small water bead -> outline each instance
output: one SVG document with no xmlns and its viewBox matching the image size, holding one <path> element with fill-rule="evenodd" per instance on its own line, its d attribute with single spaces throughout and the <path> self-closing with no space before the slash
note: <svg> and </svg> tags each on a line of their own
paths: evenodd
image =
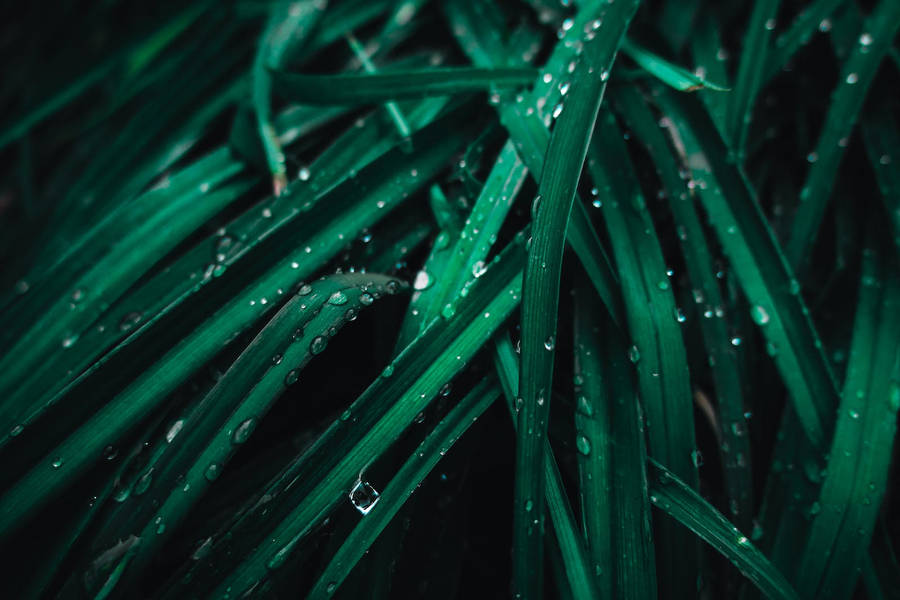
<svg viewBox="0 0 900 600">
<path fill-rule="evenodd" d="M 628 358 L 633 364 L 637 364 L 640 360 L 641 357 L 639 349 L 636 345 L 632 345 L 628 353 Z"/>
<path fill-rule="evenodd" d="M 818 28 L 820 32 L 825 33 L 829 32 L 832 28 L 832 24 L 831 20 L 826 18 L 820 21 Z"/>
<path fill-rule="evenodd" d="M 134 496 L 139 496 L 146 492 L 149 488 L 153 478 L 153 469 L 151 468 L 139 478 L 136 482 L 132 491 Z"/>
<path fill-rule="evenodd" d="M 304 296 L 309 295 L 312 291 L 312 286 L 304 283 L 300 285 L 298 289 L 296 294 L 299 296 Z"/>
<path fill-rule="evenodd" d="M 332 305 L 339 306 L 346 304 L 348 302 L 348 298 L 343 291 L 337 291 L 332 294 L 328 299 L 328 303 Z"/>
<path fill-rule="evenodd" d="M 668 280 L 665 279 L 661 280 L 657 283 L 658 290 L 659 289 L 662 291 L 668 290 L 670 288 L 670 284 Z"/>
<path fill-rule="evenodd" d="M 326 587 L 326 593 L 329 594 L 333 594 L 336 590 L 338 585 L 334 582 L 329 582 Z"/>
<path fill-rule="evenodd" d="M 388 364 L 384 369 L 381 374 L 382 377 L 387 378 L 391 377 L 393 375 L 394 369 L 394 368 L 393 364 Z"/>
<path fill-rule="evenodd" d="M 533 502 L 531 499 L 527 499 L 529 500 L 526 500 L 525 505 L 524 507 L 526 512 L 531 512 L 533 508 Z"/>
<path fill-rule="evenodd" d="M 398 281 L 394 280 L 390 280 L 385 284 L 384 288 L 386 293 L 390 295 L 396 295 L 400 289 L 400 285 Z"/>
<path fill-rule="evenodd" d="M 879 164 L 885 166 L 883 165 L 887 165 L 891 163 L 891 157 L 887 154 L 885 154 L 880 156 L 879 160 Z"/>
<path fill-rule="evenodd" d="M 846 83 L 852 85 L 858 82 L 858 74 L 854 72 L 851 73 L 846 76 Z"/>
<path fill-rule="evenodd" d="M 551 351 L 554 349 L 555 339 L 553 335 L 551 335 L 544 341 L 544 346 L 546 350 Z"/>
<path fill-rule="evenodd" d="M 759 305 L 756 305 L 751 308 L 751 317 L 754 322 L 758 325 L 762 326 L 767 324 L 770 320 L 770 316 L 763 306 Z"/>
<path fill-rule="evenodd" d="M 249 438 L 256 426 L 256 419 L 251 417 L 241 422 L 233 433 L 231 439 L 234 444 L 243 444 Z"/>
<path fill-rule="evenodd" d="M 361 514 L 366 515 L 372 510 L 379 500 L 380 494 L 367 482 L 358 479 L 356 483 L 348 494 L 349 499 L 353 505 Z"/>
<path fill-rule="evenodd" d="M 20 435 L 24 430 L 24 425 L 20 424 L 18 424 L 11 429 L 9 433 L 10 437 L 16 437 Z"/>
<path fill-rule="evenodd" d="M 204 473 L 204 478 L 211 482 L 214 481 L 219 477 L 221 470 L 220 466 L 216 463 L 211 463 L 207 468 Z"/>
<path fill-rule="evenodd" d="M 809 163 L 814 163 L 818 160 L 818 156 L 816 152 L 812 152 L 808 154 L 806 158 Z"/>
<path fill-rule="evenodd" d="M 749 546 L 750 542 L 747 537 L 746 537 L 742 535 L 738 537 L 737 542 L 739 545 L 744 546 Z"/>
<path fill-rule="evenodd" d="M 559 91 L 561 95 L 565 95 L 569 91 L 570 87 L 571 84 L 568 82 L 564 82 L 566 83 L 562 83 L 559 87 Z"/>
<path fill-rule="evenodd" d="M 542 77 L 542 81 L 547 84 L 551 83 L 552 81 L 552 74 L 548 72 L 549 73 L 545 73 Z"/>
<path fill-rule="evenodd" d="M 733 346 L 737 347 L 741 345 L 742 341 L 741 337 L 737 336 L 733 336 L 730 341 L 732 345 Z"/>
<path fill-rule="evenodd" d="M 311 175 L 310 169 L 305 166 L 299 169 L 298 176 L 299 181 L 307 181 L 310 179 Z"/>
<path fill-rule="evenodd" d="M 857 420 L 860 418 L 860 413 L 857 411 L 852 409 L 848 411 L 848 414 L 852 419 Z"/>
<path fill-rule="evenodd" d="M 862 46 L 870 46 L 873 42 L 873 38 L 871 34 L 866 32 L 861 34 L 859 38 L 859 44 Z"/>
<path fill-rule="evenodd" d="M 165 438 L 168 444 L 172 442 L 180 432 L 183 428 L 184 424 L 184 419 L 179 419 L 173 423 L 167 432 Z"/>
<path fill-rule="evenodd" d="M 364 306 L 371 306 L 374 302 L 374 298 L 371 294 L 367 292 L 362 292 L 359 297 L 359 302 Z"/>
<path fill-rule="evenodd" d="M 562 103 L 558 103 L 554 108 L 552 112 L 552 117 L 553 119 L 557 119 L 561 114 L 563 110 L 563 105 Z"/>
<path fill-rule="evenodd" d="M 776 25 L 776 20 L 773 18 L 771 18 L 766 21 L 764 26 L 766 30 L 771 31 L 775 29 Z"/>
<path fill-rule="evenodd" d="M 673 308 L 675 320 L 679 323 L 684 323 L 687 319 L 685 314 L 683 310 L 678 307 Z"/>
<path fill-rule="evenodd" d="M 693 465 L 698 468 L 704 464 L 703 456 L 700 450 L 696 449 L 691 451 L 691 457 Z"/>
<path fill-rule="evenodd" d="M 328 341 L 325 336 L 321 335 L 314 337 L 310 344 L 309 350 L 312 355 L 317 355 L 323 352 L 327 346 Z"/>
<path fill-rule="evenodd" d="M 589 455 L 591 451 L 591 444 L 587 437 L 583 433 L 578 433 L 576 439 L 576 447 L 579 453 L 585 456 Z"/>
<path fill-rule="evenodd" d="M 429 274 L 424 270 L 420 270 L 417 274 L 414 280 L 413 286 L 414 290 L 421 291 L 427 289 L 433 285 L 433 280 Z"/>
<path fill-rule="evenodd" d="M 299 371 L 295 369 L 289 371 L 285 376 L 284 381 L 285 386 L 290 386 L 294 384 L 298 381 L 299 377 Z"/>
<path fill-rule="evenodd" d="M 482 261 L 478 261 L 473 265 L 472 272 L 474 277 L 477 278 L 481 277 L 487 270 L 485 263 Z"/>
<path fill-rule="evenodd" d="M 58 469 L 62 466 L 63 462 L 62 458 L 61 457 L 57 457 L 52 461 L 51 465 L 54 469 Z"/>
</svg>

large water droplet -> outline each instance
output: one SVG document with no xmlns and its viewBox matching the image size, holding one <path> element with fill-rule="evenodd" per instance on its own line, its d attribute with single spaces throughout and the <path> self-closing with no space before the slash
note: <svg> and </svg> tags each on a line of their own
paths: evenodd
<svg viewBox="0 0 900 600">
<path fill-rule="evenodd" d="M 211 482 L 217 479 L 220 474 L 221 470 L 219 464 L 215 463 L 211 463 L 204 472 L 204 476 L 207 480 Z"/>
<path fill-rule="evenodd" d="M 337 291 L 330 296 L 328 300 L 329 304 L 338 306 L 346 304 L 349 301 L 345 293 L 341 291 Z"/>
<path fill-rule="evenodd" d="M 367 515 L 378 502 L 380 495 L 369 483 L 358 479 L 356 483 L 349 493 L 348 497 L 355 508 L 363 515 Z"/>
<path fill-rule="evenodd" d="M 317 336 L 311 341 L 309 350 L 312 355 L 317 355 L 323 352 L 327 346 L 327 338 L 321 336 Z"/>
<path fill-rule="evenodd" d="M 413 287 L 414 289 L 419 291 L 424 290 L 432 286 L 433 281 L 429 274 L 424 270 L 420 270 L 417 274 L 414 280 Z"/>
<path fill-rule="evenodd" d="M 231 439 L 234 444 L 242 444 L 249 438 L 256 426 L 256 420 L 251 417 L 241 422 L 234 431 Z"/>
</svg>

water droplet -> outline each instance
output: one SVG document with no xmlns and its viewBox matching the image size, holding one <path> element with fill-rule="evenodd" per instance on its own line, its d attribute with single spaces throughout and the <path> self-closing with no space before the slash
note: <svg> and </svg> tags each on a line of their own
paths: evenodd
<svg viewBox="0 0 900 600">
<path fill-rule="evenodd" d="M 453 304 L 448 303 L 442 308 L 441 313 L 442 317 L 446 319 L 451 319 L 454 315 L 456 310 Z"/>
<path fill-rule="evenodd" d="M 241 422 L 234 431 L 231 439 L 234 444 L 242 444 L 249 438 L 256 426 L 256 420 L 251 417 Z"/>
<path fill-rule="evenodd" d="M 703 456 L 700 450 L 696 449 L 691 451 L 691 457 L 693 465 L 698 468 L 704 464 Z"/>
<path fill-rule="evenodd" d="M 400 284 L 395 280 L 389 280 L 385 285 L 385 291 L 390 295 L 394 295 L 398 293 L 400 288 Z"/>
<path fill-rule="evenodd" d="M 662 290 L 663 291 L 668 290 L 670 287 L 669 281 L 666 279 L 662 279 L 664 280 L 660 280 L 657 284 L 658 289 Z"/>
<path fill-rule="evenodd" d="M 820 21 L 818 28 L 820 32 L 826 33 L 830 31 L 832 27 L 831 20 L 826 18 Z"/>
<path fill-rule="evenodd" d="M 751 308 L 751 317 L 754 322 L 758 325 L 762 326 L 767 324 L 770 319 L 769 315 L 765 309 L 762 305 L 756 305 Z"/>
<path fill-rule="evenodd" d="M 776 25 L 776 20 L 773 18 L 769 18 L 765 23 L 765 29 L 769 31 L 771 31 L 775 29 Z"/>
<path fill-rule="evenodd" d="M 420 270 L 417 274 L 414 280 L 413 287 L 414 289 L 419 291 L 427 289 L 433 284 L 433 281 L 429 274 L 424 270 Z"/>
<path fill-rule="evenodd" d="M 358 479 L 356 483 L 349 493 L 348 497 L 355 508 L 363 515 L 367 515 L 378 502 L 380 494 L 367 482 Z"/>
<path fill-rule="evenodd" d="M 854 72 L 849 73 L 846 78 L 846 83 L 852 85 L 858 82 L 858 74 Z"/>
<path fill-rule="evenodd" d="M 540 195 L 536 195 L 532 203 L 531 209 L 531 213 L 532 219 L 537 219 L 539 212 L 541 204 L 542 196 Z"/>
<path fill-rule="evenodd" d="M 807 156 L 806 158 L 809 163 L 814 163 L 818 160 L 818 156 L 816 152 L 810 152 Z"/>
<path fill-rule="evenodd" d="M 742 535 L 738 537 L 737 543 L 742 546 L 749 546 L 750 544 L 748 538 Z"/>
<path fill-rule="evenodd" d="M 686 316 L 683 310 L 679 307 L 674 307 L 674 314 L 675 320 L 679 323 L 684 323 L 686 320 Z"/>
<path fill-rule="evenodd" d="M 300 168 L 298 173 L 298 177 L 300 181 L 309 181 L 311 174 L 310 169 L 305 166 Z"/>
<path fill-rule="evenodd" d="M 859 38 L 859 43 L 863 46 L 867 46 L 871 45 L 873 41 L 873 37 L 868 33 L 863 33 Z"/>
<path fill-rule="evenodd" d="M 172 442 L 182 429 L 184 425 L 184 419 L 179 419 L 173 423 L 167 432 L 165 437 L 168 444 Z"/>
<path fill-rule="evenodd" d="M 207 480 L 211 482 L 217 479 L 221 472 L 220 466 L 216 463 L 211 463 L 204 472 L 204 476 Z"/>
<path fill-rule="evenodd" d="M 525 502 L 525 506 L 524 507 L 526 512 L 530 512 L 533 508 L 533 501 L 529 499 Z"/>
<path fill-rule="evenodd" d="M 360 293 L 359 300 L 360 304 L 367 306 L 374 304 L 374 297 L 367 292 Z"/>
<path fill-rule="evenodd" d="M 328 342 L 326 337 L 320 335 L 313 338 L 310 344 L 309 350 L 311 354 L 316 355 L 320 354 L 324 351 L 326 347 Z"/>
<path fill-rule="evenodd" d="M 554 336 L 551 335 L 545 340 L 544 345 L 545 349 L 549 351 L 553 351 L 555 341 Z"/>
<path fill-rule="evenodd" d="M 393 364 L 390 364 L 386 366 L 382 372 L 382 377 L 387 378 L 391 377 L 393 375 L 394 369 Z"/>
<path fill-rule="evenodd" d="M 600 74 L 600 80 L 604 82 L 608 80 L 609 78 L 609 71 L 607 70 L 603 70 Z"/>
<path fill-rule="evenodd" d="M 326 593 L 328 594 L 332 594 L 336 591 L 337 587 L 337 585 L 335 582 L 331 582 L 327 584 L 326 589 Z"/>
<path fill-rule="evenodd" d="M 341 291 L 334 292 L 329 298 L 328 301 L 329 304 L 338 306 L 346 304 L 349 301 L 345 293 Z"/>
<path fill-rule="evenodd" d="M 637 364 L 640 360 L 641 357 L 639 349 L 636 345 L 632 345 L 628 353 L 628 358 L 633 364 Z"/>
<path fill-rule="evenodd" d="M 62 458 L 58 457 L 52 461 L 51 465 L 54 469 L 58 469 L 62 466 L 63 462 Z"/>
<path fill-rule="evenodd" d="M 591 449 L 591 444 L 587 437 L 580 433 L 576 436 L 576 446 L 579 453 L 586 456 L 590 455 Z"/>
<path fill-rule="evenodd" d="M 20 435 L 24 430 L 24 425 L 20 424 L 18 424 L 11 429 L 9 433 L 10 437 L 16 437 Z"/>
<path fill-rule="evenodd" d="M 735 336 L 730 339 L 732 345 L 736 347 L 741 345 L 742 341 L 741 337 L 737 336 Z"/>
<path fill-rule="evenodd" d="M 152 467 L 138 479 L 135 484 L 132 492 L 134 496 L 139 496 L 146 492 L 149 488 L 153 478 L 153 472 Z"/>
<path fill-rule="evenodd" d="M 848 411 L 848 414 L 852 419 L 857 420 L 860 418 L 860 413 L 857 411 L 852 409 Z"/>
<path fill-rule="evenodd" d="M 299 371 L 295 369 L 288 371 L 284 379 L 285 386 L 290 386 L 294 384 L 298 381 L 299 375 Z"/>
<path fill-rule="evenodd" d="M 474 277 L 477 278 L 481 277 L 487 270 L 485 263 L 482 261 L 478 261 L 473 265 L 472 272 Z"/>
</svg>

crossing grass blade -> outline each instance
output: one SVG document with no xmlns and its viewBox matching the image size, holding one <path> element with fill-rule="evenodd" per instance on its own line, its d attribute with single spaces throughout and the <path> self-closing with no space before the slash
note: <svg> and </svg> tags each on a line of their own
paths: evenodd
<svg viewBox="0 0 900 600">
<path fill-rule="evenodd" d="M 522 401 L 516 451 L 516 479 L 513 534 L 515 551 L 513 565 L 514 590 L 524 598 L 538 597 L 542 586 L 543 546 L 542 536 L 544 479 L 540 466 L 542 448 L 546 439 L 552 378 L 559 290 L 565 234 L 583 164 L 606 85 L 606 77 L 594 73 L 609 73 L 637 3 L 621 2 L 609 7 L 603 16 L 608 27 L 586 42 L 584 52 L 572 75 L 572 89 L 567 96 L 549 142 L 536 198 L 532 207 L 533 232 L 523 284 L 522 317 L 522 350 L 519 390 Z M 525 508 L 534 503 L 538 525 L 532 524 L 533 517 Z"/>
<path fill-rule="evenodd" d="M 598 598 L 599 588 L 595 587 L 594 579 L 591 575 L 591 565 L 573 514 L 556 460 L 548 441 L 543 448 L 543 467 L 546 479 L 545 494 L 546 508 L 558 542 L 568 586 L 565 591 L 577 599 Z M 514 428 L 518 428 L 519 403 L 518 384 L 520 377 L 518 370 L 519 360 L 508 337 L 501 334 L 495 339 L 494 350 L 494 361 L 498 376 L 501 382 Z M 535 509 L 533 504 L 525 510 L 531 512 Z"/>
<path fill-rule="evenodd" d="M 296 4 L 274 3 L 254 61 L 252 93 L 254 110 L 257 117 L 257 125 L 272 179 L 274 195 L 280 195 L 287 183 L 285 158 L 272 123 L 272 78 L 269 68 L 280 66 L 310 35 L 324 11 L 327 1 L 317 0 L 307 0 Z"/>
<path fill-rule="evenodd" d="M 864 22 L 857 43 L 842 66 L 814 152 L 817 158 L 810 166 L 800 196 L 800 203 L 795 214 L 785 251 L 788 261 L 801 276 L 805 271 L 844 156 L 844 151 L 881 62 L 900 28 L 900 4 L 891 0 L 881 0 Z"/>
<path fill-rule="evenodd" d="M 589 151 L 588 170 L 603 199 L 602 212 L 621 283 L 631 344 L 628 356 L 637 369 L 640 394 L 648 433 L 647 453 L 666 464 L 694 487 L 698 482 L 697 468 L 693 461 L 696 444 L 694 432 L 693 405 L 686 355 L 673 295 L 659 241 L 612 114 L 607 111 L 598 121 L 598 134 Z M 663 522 L 658 525 L 656 539 L 662 552 L 657 558 L 657 569 L 663 594 L 673 597 L 691 593 L 694 583 L 684 574 L 694 570 L 697 558 L 688 536 Z"/>
<path fill-rule="evenodd" d="M 888 474 L 896 431 L 897 411 L 900 406 L 900 384 L 897 377 L 900 372 L 900 309 L 900 283 L 894 254 L 879 247 L 880 233 L 876 227 L 869 227 L 869 245 L 864 249 L 860 289 L 849 360 L 835 432 L 828 455 L 827 470 L 814 511 L 814 518 L 797 573 L 796 587 L 806 597 L 848 598 L 852 596 L 888 483 Z"/>
<path fill-rule="evenodd" d="M 755 100 L 763 84 L 763 74 L 771 44 L 772 33 L 776 24 L 776 18 L 781 0 L 758 0 L 753 5 L 744 36 L 733 90 L 729 95 L 729 102 L 727 116 L 727 128 L 729 145 L 736 153 L 739 160 L 743 158 L 748 130 L 752 119 Z"/>
<path fill-rule="evenodd" d="M 304 367 L 316 356 L 326 350 L 329 339 L 335 336 L 338 328 L 355 319 L 360 310 L 373 304 L 375 299 L 405 289 L 398 281 L 386 276 L 374 274 L 350 274 L 333 276 L 300 287 L 297 292 L 260 331 L 188 418 L 179 421 L 171 436 L 167 436 L 167 460 L 154 461 L 141 477 L 153 478 L 148 491 L 154 500 L 149 503 L 141 502 L 142 511 L 131 508 L 127 502 L 122 507 L 133 515 L 128 524 L 111 532 L 110 547 L 118 540 L 133 535 L 144 541 L 130 551 L 118 562 L 108 566 L 114 573 L 103 583 L 106 588 L 139 576 L 162 545 L 180 526 L 191 508 L 197 504 L 212 484 L 227 467 L 230 459 L 249 439 L 276 399 L 302 376 Z M 146 508 L 157 507 L 148 514 Z"/>
<path fill-rule="evenodd" d="M 327 565 L 306 597 L 311 598 L 329 598 L 341 584 L 347 575 L 368 550 L 375 539 L 429 473 L 453 445 L 500 394 L 497 384 L 485 378 L 471 390 L 435 427 L 414 451 L 381 493 L 378 502 L 353 530 Z"/>
<path fill-rule="evenodd" d="M 891 118 L 886 112 L 881 112 L 863 119 L 863 136 L 870 163 L 875 173 L 877 182 L 881 192 L 882 201 L 890 224 L 892 237 L 896 248 L 900 251 L 900 174 L 897 169 L 892 163 L 900 154 L 900 136 L 898 136 L 896 120 Z"/>
<path fill-rule="evenodd" d="M 773 358 L 787 388 L 804 433 L 815 447 L 822 448 L 830 432 L 830 414 L 838 404 L 838 396 L 832 373 L 800 292 L 800 285 L 793 276 L 741 170 L 727 161 L 727 149 L 708 117 L 696 106 L 682 98 L 661 94 L 658 98 L 683 143 L 694 181 L 702 181 L 706 188 L 698 195 L 752 310 L 752 317 L 770 346 L 768 352 Z"/>
<path fill-rule="evenodd" d="M 653 504 L 695 533 L 739 568 L 744 575 L 768 597 L 773 599 L 796 600 L 800 598 L 785 578 L 748 539 L 723 516 L 687 485 L 659 463 L 651 459 L 648 463 L 651 473 L 650 497 Z"/>
<path fill-rule="evenodd" d="M 720 444 L 723 460 L 730 518 L 743 530 L 749 531 L 753 511 L 751 457 L 745 414 L 748 409 L 743 398 L 740 368 L 726 319 L 715 314 L 725 303 L 715 272 L 711 249 L 694 205 L 695 197 L 694 189 L 680 175 L 688 166 L 688 157 L 683 152 L 676 132 L 666 127 L 661 127 L 639 92 L 630 89 L 619 92 L 614 105 L 630 128 L 647 149 L 655 165 L 669 200 L 668 206 L 675 220 L 678 237 L 687 268 L 695 310 L 690 311 L 699 322 L 716 390 Z M 678 313 L 675 318 L 680 321 L 688 319 L 684 313 Z M 665 132 L 673 136 L 667 140 Z"/>
<path fill-rule="evenodd" d="M 707 80 L 696 73 L 678 66 L 649 51 L 633 41 L 627 39 L 622 47 L 623 52 L 643 69 L 667 85 L 679 91 L 691 92 L 703 89 L 723 92 L 729 90 Z"/>
<path fill-rule="evenodd" d="M 334 201 L 353 205 L 360 188 L 366 192 L 362 195 L 363 209 L 339 214 L 333 202 L 318 218 L 309 213 L 303 226 L 311 228 L 305 236 L 309 241 L 310 253 L 303 253 L 303 262 L 290 256 L 277 262 L 165 355 L 91 419 L 89 423 L 75 432 L 53 451 L 0 500 L 0 531 L 7 531 L 15 526 L 20 517 L 36 509 L 38 505 L 28 500 L 36 490 L 42 490 L 40 497 L 46 502 L 89 465 L 98 451 L 135 426 L 168 393 L 221 348 L 223 344 L 247 329 L 277 306 L 278 290 L 291 289 L 344 246 L 343 237 L 350 231 L 357 232 L 377 221 L 403 200 L 403 196 L 423 185 L 457 147 L 466 126 L 457 122 L 460 112 L 448 115 L 422 131 L 418 138 L 425 150 L 417 154 L 415 160 L 417 173 L 413 177 L 406 169 L 397 174 L 397 154 L 388 153 L 366 169 L 371 178 L 361 175 L 332 191 Z M 457 128 L 458 136 L 446 128 L 452 124 Z M 62 461 L 58 467 L 45 468 L 58 460 Z M 330 215 L 341 215 L 329 221 Z M 398 148 L 397 153 L 407 155 Z"/>
<path fill-rule="evenodd" d="M 494 88 L 520 87 L 529 84 L 534 78 L 534 70 L 523 68 L 508 68 L 486 69 L 462 67 L 446 67 L 415 70 L 403 70 L 371 74 L 310 75 L 278 71 L 272 71 L 274 89 L 278 94 L 293 101 L 309 105 L 368 104 L 392 100 L 409 99 L 440 95 L 454 95 Z"/>
</svg>

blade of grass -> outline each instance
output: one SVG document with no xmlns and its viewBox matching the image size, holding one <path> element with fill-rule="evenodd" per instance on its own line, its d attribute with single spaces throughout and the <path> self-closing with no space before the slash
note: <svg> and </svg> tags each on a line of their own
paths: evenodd
<svg viewBox="0 0 900 600">
<path fill-rule="evenodd" d="M 591 565 L 566 494 L 562 478 L 549 442 L 545 441 L 543 452 L 543 467 L 546 479 L 545 494 L 546 507 L 558 542 L 571 595 L 576 599 L 597 598 L 598 592 L 594 585 L 590 569 Z M 495 338 L 494 357 L 495 368 L 503 388 L 514 429 L 519 428 L 518 415 L 521 409 L 518 405 L 519 359 L 507 335 L 500 335 Z M 535 506 L 526 507 L 527 512 L 533 511 Z"/>
<path fill-rule="evenodd" d="M 863 137 L 870 163 L 874 171 L 888 219 L 895 248 L 900 251 L 900 172 L 891 162 L 900 159 L 900 137 L 898 133 L 897 122 L 886 112 L 880 112 L 863 119 Z"/>
<path fill-rule="evenodd" d="M 182 422 L 179 433 L 169 440 L 167 461 L 156 461 L 145 471 L 152 480 L 148 504 L 142 497 L 137 507 L 122 507 L 133 515 L 129 523 L 113 532 L 111 541 L 133 535 L 144 541 L 122 558 L 128 568 L 111 565 L 117 578 L 124 577 L 122 584 L 127 585 L 143 572 L 161 546 L 179 527 L 191 508 L 197 504 L 226 467 L 231 456 L 249 439 L 276 399 L 301 376 L 302 370 L 317 355 L 326 350 L 328 339 L 335 335 L 337 328 L 356 318 L 357 313 L 383 295 L 403 289 L 392 277 L 376 274 L 349 274 L 332 276 L 302 287 L 270 320 L 201 402 L 199 410 Z M 105 587 L 117 584 L 107 579 Z"/>
<path fill-rule="evenodd" d="M 542 449 L 546 440 L 557 322 L 558 298 L 566 230 L 583 164 L 607 80 L 599 73 L 609 72 L 638 2 L 622 2 L 609 6 L 602 16 L 605 24 L 595 36 L 585 42 L 583 54 L 572 75 L 572 89 L 567 95 L 549 143 L 532 212 L 533 225 L 532 240 L 523 282 L 522 319 L 522 349 L 519 392 L 522 399 L 516 447 L 516 474 L 513 535 L 513 590 L 524 599 L 540 597 L 543 583 L 543 521 L 544 479 L 540 465 Z M 536 506 L 534 516 L 525 509 L 531 502 Z M 533 524 L 535 514 L 539 523 Z"/>
<path fill-rule="evenodd" d="M 680 67 L 649 51 L 633 41 L 626 39 L 622 46 L 623 52 L 643 69 L 667 85 L 679 91 L 691 92 L 703 89 L 715 91 L 728 91 L 728 88 L 712 83 L 696 73 Z"/>
<path fill-rule="evenodd" d="M 90 424 L 77 430 L 0 500 L 0 533 L 13 528 L 20 517 L 37 509 L 41 503 L 49 500 L 93 461 L 97 452 L 110 442 L 112 437 L 123 434 L 139 422 L 156 403 L 213 355 L 230 339 L 244 331 L 276 307 L 277 290 L 292 287 L 345 245 L 344 237 L 373 224 L 402 202 L 407 194 L 422 185 L 442 167 L 476 123 L 459 124 L 462 113 L 459 109 L 417 134 L 423 149 L 412 157 L 399 149 L 382 157 L 358 175 L 333 191 L 334 201 L 318 215 L 307 213 L 301 239 L 308 238 L 310 252 L 304 254 L 303 263 L 291 257 L 281 259 L 188 335 L 91 419 Z M 363 198 L 361 208 L 347 212 L 336 210 L 340 203 L 353 204 L 357 197 Z M 409 168 L 417 170 L 416 177 L 409 174 Z M 60 460 L 59 466 L 49 466 Z"/>
<path fill-rule="evenodd" d="M 675 303 L 659 241 L 622 141 L 622 135 L 611 114 L 606 112 L 598 121 L 598 135 L 589 152 L 588 170 L 603 199 L 602 212 L 618 270 L 632 345 L 628 356 L 637 368 L 639 389 L 648 432 L 648 454 L 663 462 L 693 486 L 698 484 L 697 468 L 693 461 L 696 449 L 693 415 L 693 404 L 686 355 Z M 697 584 L 689 574 L 696 571 L 697 553 L 691 550 L 691 538 L 664 521 L 657 526 L 657 541 L 662 553 L 656 557 L 661 593 L 674 598 L 690 596 Z"/>
<path fill-rule="evenodd" d="M 439 391 L 444 384 L 462 369 L 518 304 L 517 286 L 521 286 L 522 239 L 510 246 L 458 304 L 454 317 L 436 319 L 400 355 L 351 407 L 348 419 L 358 418 L 354 425 L 356 435 L 339 441 L 347 450 L 336 454 L 330 452 L 320 474 L 302 486 L 300 500 L 291 503 L 290 512 L 273 525 L 259 545 L 247 549 L 238 565 L 223 572 L 216 582 L 216 596 L 228 589 L 245 591 L 266 576 L 270 565 L 276 565 L 294 550 L 311 528 L 327 514 L 365 466 L 382 453 Z M 358 410 L 378 397 L 391 399 L 382 416 L 377 417 L 379 410 L 365 417 Z M 228 565 L 215 564 L 215 568 L 224 569 Z M 320 442 L 331 438 L 327 432 Z M 362 423 L 373 418 L 364 429 Z"/>
<path fill-rule="evenodd" d="M 720 513 L 674 474 L 651 458 L 648 463 L 652 473 L 650 491 L 651 502 L 705 541 L 730 561 L 756 586 L 771 599 L 796 600 L 800 598 L 785 578 L 751 542 Z"/>
<path fill-rule="evenodd" d="M 314 584 L 306 598 L 329 598 L 341 584 L 344 579 L 372 545 L 375 540 L 444 455 L 482 413 L 487 410 L 500 393 L 499 388 L 488 377 L 480 382 L 442 419 L 414 451 L 381 493 L 378 503 L 358 524 L 346 538 Z"/>
<path fill-rule="evenodd" d="M 706 186 L 698 195 L 752 309 L 752 318 L 770 345 L 769 350 L 785 383 L 805 434 L 815 447 L 822 447 L 829 434 L 830 414 L 838 404 L 838 394 L 831 370 L 792 273 L 740 168 L 727 162 L 728 153 L 713 124 L 699 107 L 683 98 L 664 93 L 656 97 L 682 141 L 694 181 Z"/>
<path fill-rule="evenodd" d="M 684 169 L 688 169 L 688 156 L 684 154 L 677 137 L 667 138 L 665 132 L 676 137 L 677 131 L 660 125 L 667 125 L 668 121 L 658 121 L 640 93 L 634 87 L 618 90 L 614 105 L 637 138 L 642 141 L 652 158 L 669 200 L 668 205 L 674 218 L 691 285 L 701 330 L 715 386 L 721 434 L 720 446 L 723 457 L 725 482 L 729 504 L 729 516 L 742 530 L 749 531 L 753 508 L 752 490 L 751 451 L 746 429 L 744 402 L 740 369 L 726 319 L 714 313 L 725 305 L 714 270 L 714 261 L 698 214 L 694 206 L 695 196 L 693 188 L 680 176 Z"/>
<path fill-rule="evenodd" d="M 530 83 L 534 78 L 534 70 L 525 68 L 508 68 L 486 69 L 463 67 L 445 67 L 360 74 L 311 75 L 272 70 L 274 89 L 280 95 L 293 101 L 311 105 L 356 104 L 367 104 L 404 99 L 412 99 L 438 95 L 452 95 L 493 88 L 519 87 Z"/>
<path fill-rule="evenodd" d="M 760 0 L 754 3 L 744 36 L 738 68 L 734 83 L 734 88 L 729 97 L 727 127 L 729 144 L 736 151 L 738 161 L 742 163 L 746 142 L 747 134 L 752 117 L 755 100 L 763 84 L 763 73 L 771 44 L 770 40 L 775 26 L 780 0 Z"/>
<path fill-rule="evenodd" d="M 828 203 L 842 162 L 847 141 L 852 132 L 870 86 L 887 51 L 900 28 L 900 4 L 893 0 L 881 0 L 865 20 L 856 45 L 843 65 L 814 151 L 817 159 L 809 168 L 800 196 L 800 203 L 794 216 L 789 238 L 785 248 L 787 258 L 799 276 L 805 272 Z"/>
<path fill-rule="evenodd" d="M 850 598 L 854 591 L 883 497 L 887 489 L 900 397 L 900 343 L 900 280 L 892 252 L 886 252 L 882 259 L 880 249 L 873 244 L 864 249 L 860 291 L 850 355 L 835 432 L 828 457 L 826 474 L 819 494 L 818 505 L 797 573 L 797 587 L 805 597 Z M 869 227 L 868 240 L 879 240 L 877 228 Z"/>
<path fill-rule="evenodd" d="M 272 123 L 272 80 L 270 67 L 279 67 L 295 48 L 307 40 L 327 7 L 327 0 L 304 0 L 296 3 L 276 3 L 272 5 L 269 21 L 260 41 L 253 67 L 252 101 L 257 118 L 257 125 L 272 178 L 274 195 L 279 196 L 287 184 L 285 158 Z"/>
</svg>

